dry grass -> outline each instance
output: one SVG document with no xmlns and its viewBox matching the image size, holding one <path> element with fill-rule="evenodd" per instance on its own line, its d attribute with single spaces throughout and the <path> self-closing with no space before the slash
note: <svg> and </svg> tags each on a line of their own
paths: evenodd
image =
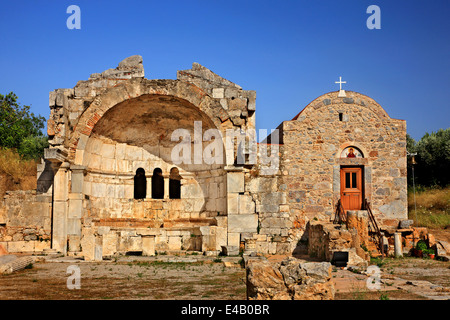
<svg viewBox="0 0 450 320">
<path fill-rule="evenodd" d="M 15 150 L 0 148 L 0 197 L 6 190 L 28 190 L 36 188 L 36 160 L 23 160 Z"/>
<path fill-rule="evenodd" d="M 408 197 L 409 218 L 415 220 L 415 225 L 423 227 L 442 229 L 450 228 L 450 187 L 439 189 L 440 188 L 425 190 L 420 192 L 416 192 L 415 199 L 417 208 L 415 211 L 414 196 L 413 192 L 409 192 Z"/>
<path fill-rule="evenodd" d="M 36 175 L 36 161 L 32 160 L 25 160 L 21 159 L 20 155 L 13 149 L 8 149 L 0 148 L 0 171 L 7 174 L 12 177 L 16 180 L 19 180 L 24 177 L 32 175 Z"/>
</svg>

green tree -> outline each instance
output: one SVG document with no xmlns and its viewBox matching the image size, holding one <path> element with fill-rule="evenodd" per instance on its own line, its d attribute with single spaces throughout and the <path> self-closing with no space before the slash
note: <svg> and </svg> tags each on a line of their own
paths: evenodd
<svg viewBox="0 0 450 320">
<path fill-rule="evenodd" d="M 7 148 L 15 148 L 21 156 L 26 159 L 37 159 L 43 155 L 43 151 L 48 145 L 47 137 L 40 131 L 44 128 L 45 118 L 39 115 L 32 113 L 29 106 L 23 106 L 18 103 L 18 98 L 12 91 L 6 95 L 0 94 L 0 147 Z"/>
<path fill-rule="evenodd" d="M 437 132 L 427 133 L 416 143 L 413 138 L 407 136 L 407 150 L 412 153 L 417 152 L 415 169 L 416 183 L 425 186 L 440 186 L 444 187 L 450 184 L 450 128 L 437 130 Z M 409 162 L 408 168 L 409 170 L 411 165 Z M 407 182 L 413 182 L 409 178 Z"/>
<path fill-rule="evenodd" d="M 406 147 L 408 152 L 411 153 L 411 154 L 416 152 L 416 142 L 408 133 L 406 136 L 406 143 L 407 143 Z M 413 184 L 412 164 L 412 158 L 410 157 L 408 157 L 407 168 L 407 180 L 408 186 L 412 186 Z"/>
</svg>

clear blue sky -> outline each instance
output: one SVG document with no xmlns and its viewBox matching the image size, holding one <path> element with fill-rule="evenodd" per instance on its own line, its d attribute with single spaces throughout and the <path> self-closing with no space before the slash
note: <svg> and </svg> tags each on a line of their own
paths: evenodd
<svg viewBox="0 0 450 320">
<path fill-rule="evenodd" d="M 190 69 L 192 62 L 197 62 L 248 90 L 257 90 L 257 129 L 273 129 L 282 121 L 291 119 L 312 100 L 325 93 L 339 89 L 335 83 L 341 75 L 347 83 L 343 88 L 368 95 L 382 105 L 391 117 L 407 120 L 408 132 L 417 140 L 425 133 L 449 127 L 450 120 L 450 0 L 410 0 L 298 0 L 294 1 L 230 0 L 105 1 L 97 0 L 58 0 L 2 1 L 0 11 L 0 93 L 16 92 L 22 104 L 31 105 L 33 112 L 49 117 L 48 92 L 58 88 L 73 88 L 78 80 L 87 80 L 90 74 L 116 67 L 121 60 L 131 55 L 138 54 L 143 56 L 146 79 L 175 79 L 177 70 Z M 66 27 L 67 7 L 76 3 L 81 9 L 81 30 L 70 30 Z M 374 4 L 381 8 L 381 30 L 370 30 L 366 27 L 367 7 Z"/>
</svg>

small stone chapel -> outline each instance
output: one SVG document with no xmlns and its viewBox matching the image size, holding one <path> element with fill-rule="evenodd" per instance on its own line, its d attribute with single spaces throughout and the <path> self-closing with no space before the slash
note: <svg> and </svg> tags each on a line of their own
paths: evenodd
<svg viewBox="0 0 450 320">
<path fill-rule="evenodd" d="M 118 254 L 154 255 L 158 252 L 173 252 L 196 251 L 211 255 L 225 251 L 229 254 L 237 254 L 241 251 L 258 254 L 291 254 L 311 238 L 318 223 L 343 223 L 347 213 L 355 211 L 367 219 L 367 210 L 374 217 L 378 230 L 394 230 L 407 218 L 406 121 L 391 118 L 375 100 L 360 93 L 342 90 L 326 93 L 312 101 L 290 120 L 284 121 L 277 128 L 278 137 L 272 134 L 256 145 L 276 152 L 277 162 L 275 171 L 265 172 L 260 152 L 252 158 L 247 147 L 242 148 L 243 162 L 235 160 L 239 146 L 227 147 L 225 137 L 228 131 L 255 131 L 256 92 L 244 89 L 195 62 L 189 70 L 178 71 L 176 80 L 145 78 L 142 57 L 132 56 L 120 62 L 117 68 L 93 74 L 86 80 L 78 81 L 74 88 L 53 90 L 49 95 L 50 117 L 48 121 L 49 148 L 45 150 L 45 158 L 38 167 L 37 190 L 24 192 L 7 192 L 0 207 L 0 244 L 9 252 L 37 252 L 51 250 L 90 260 L 100 260 Z M 193 156 L 209 152 L 210 144 L 204 139 L 213 128 L 224 136 L 216 139 L 223 148 L 222 162 L 173 163 L 173 149 L 179 146 L 180 137 L 174 142 L 174 131 L 180 128 L 194 133 L 188 143 Z"/>
</svg>

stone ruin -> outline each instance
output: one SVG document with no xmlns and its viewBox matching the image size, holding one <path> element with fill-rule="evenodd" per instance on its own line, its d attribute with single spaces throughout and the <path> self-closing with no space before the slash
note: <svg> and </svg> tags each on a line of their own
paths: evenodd
<svg viewBox="0 0 450 320">
<path fill-rule="evenodd" d="M 370 97 L 351 91 L 326 93 L 313 101 L 291 120 L 283 121 L 277 128 L 278 140 L 274 132 L 257 145 L 259 152 L 253 158 L 247 139 L 241 144 L 226 145 L 226 131 L 251 132 L 255 130 L 256 108 L 256 92 L 244 89 L 197 63 L 187 70 L 178 71 L 175 79 L 145 79 L 142 56 L 132 56 L 120 62 L 117 68 L 94 74 L 69 89 L 57 89 L 49 93 L 50 117 L 48 121 L 49 148 L 45 150 L 45 156 L 38 168 L 37 189 L 30 191 L 7 191 L 0 206 L 0 247 L 8 253 L 53 251 L 90 260 L 100 260 L 119 254 L 153 255 L 157 252 L 175 253 L 193 251 L 215 256 L 223 251 L 229 254 L 292 255 L 309 242 L 309 253 L 330 262 L 334 251 L 348 250 L 350 259 L 362 262 L 367 258 L 360 250 L 366 236 L 329 225 L 335 214 L 337 201 L 344 197 L 342 175 L 343 169 L 354 168 L 360 171 L 358 208 L 349 210 L 360 210 L 362 199 L 369 199 L 375 219 L 382 230 L 395 229 L 407 219 L 406 152 L 406 121 L 390 118 L 384 109 Z M 210 140 L 204 138 L 209 129 L 218 130 L 223 136 L 217 140 L 223 149 L 223 162 L 174 163 L 172 153 L 182 137 L 172 140 L 173 133 L 180 128 L 193 132 L 200 129 L 200 136 L 190 136 L 191 157 L 195 160 L 195 150 L 203 154 L 208 151 Z M 267 171 L 262 157 L 268 154 L 276 155 L 276 170 Z M 347 157 L 348 149 L 357 150 L 357 157 Z M 137 187 L 135 181 L 141 171 L 141 185 Z M 145 195 L 136 198 L 136 189 Z"/>
<path fill-rule="evenodd" d="M 331 278 L 332 267 L 330 263 L 326 262 L 319 263 L 315 262 L 303 262 L 297 259 L 291 257 L 280 262 L 272 263 L 267 260 L 249 260 L 247 268 L 247 298 L 250 300 L 334 300 L 335 290 Z"/>
</svg>

